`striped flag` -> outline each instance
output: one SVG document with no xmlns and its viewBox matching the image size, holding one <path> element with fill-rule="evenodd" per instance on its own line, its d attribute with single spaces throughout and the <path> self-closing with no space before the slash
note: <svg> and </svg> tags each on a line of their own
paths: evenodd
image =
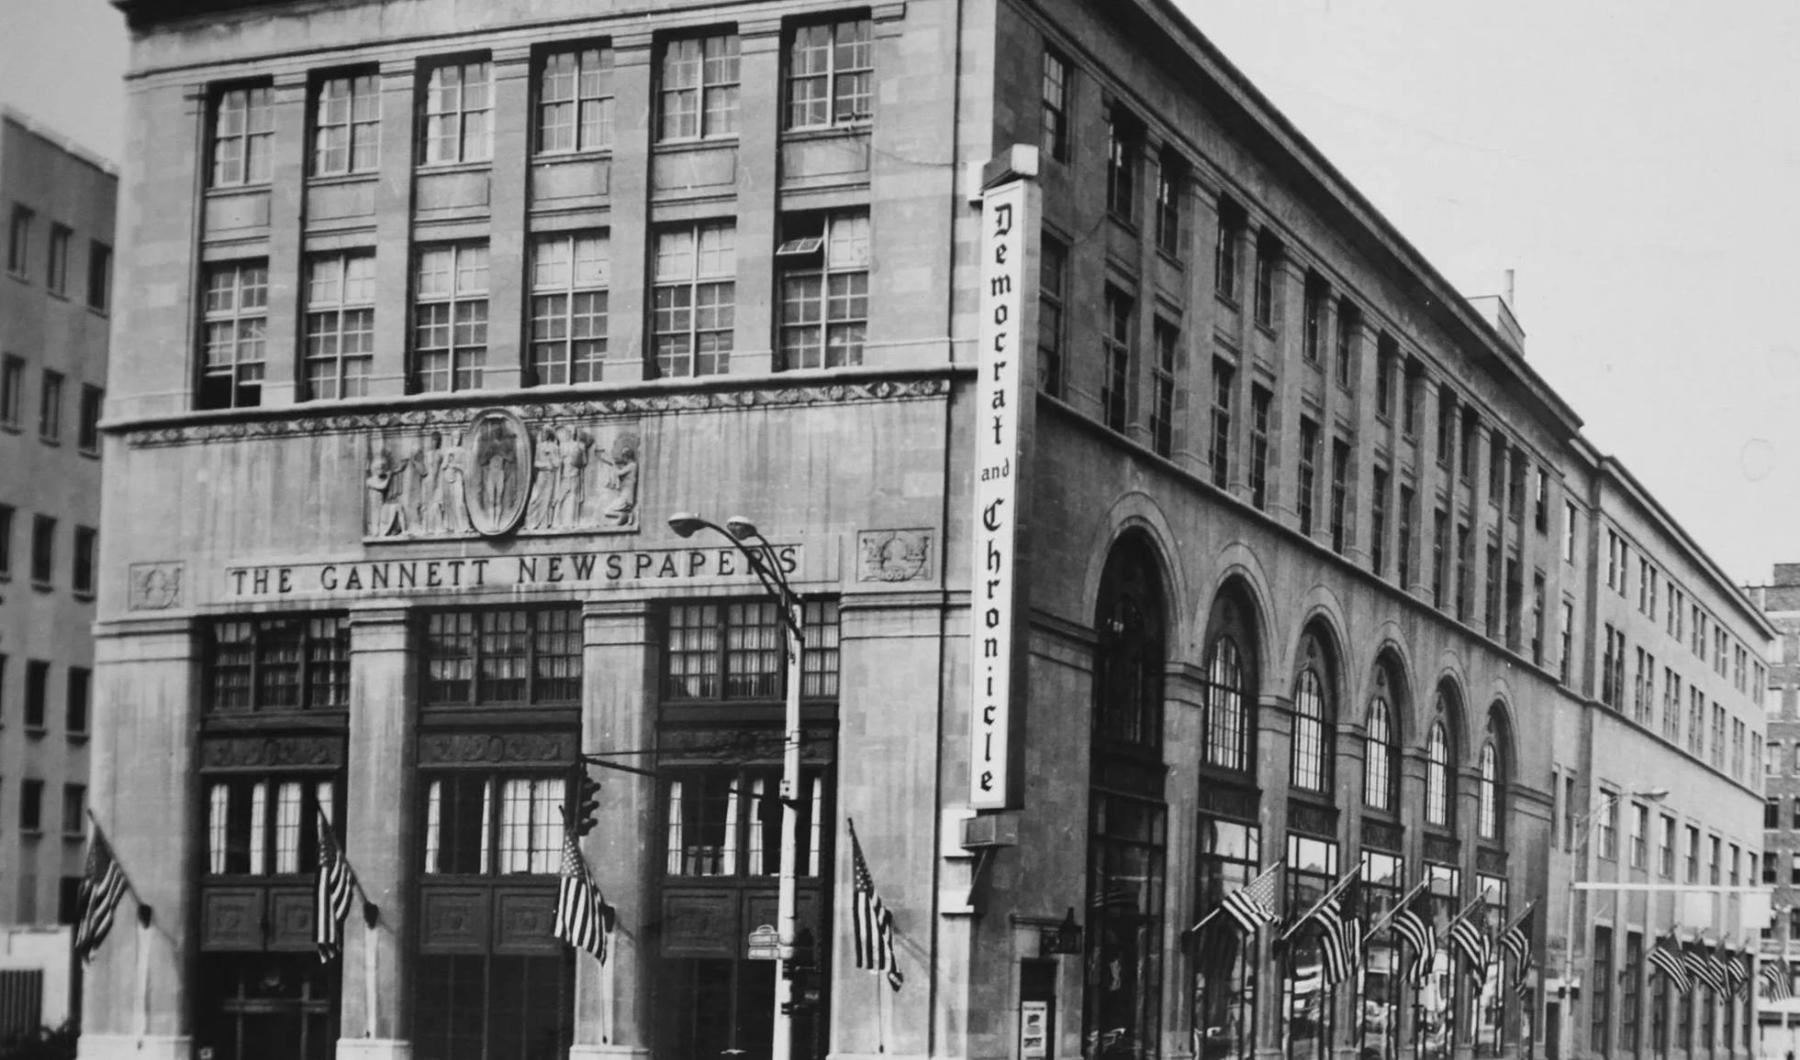
<svg viewBox="0 0 1800 1060">
<path fill-rule="evenodd" d="M 74 943 L 75 953 L 79 960 L 91 962 L 94 954 L 110 931 L 117 905 L 131 885 L 96 820 L 86 859 L 84 874 L 78 889 L 77 912 Z"/>
<path fill-rule="evenodd" d="M 1648 958 L 1650 964 L 1661 971 L 1681 994 L 1691 992 L 1692 982 L 1682 960 L 1666 943 L 1667 939 L 1659 941 L 1652 949 Z"/>
<path fill-rule="evenodd" d="M 1528 961 L 1518 967 L 1515 973 L 1513 987 L 1516 994 L 1523 999 L 1531 994 L 1532 986 L 1529 980 L 1529 974 L 1534 966 Z"/>
<path fill-rule="evenodd" d="M 1514 989 L 1522 993 L 1526 991 L 1525 980 L 1532 963 L 1532 946 L 1530 938 L 1530 923 L 1535 911 L 1535 907 L 1527 909 L 1501 936 L 1500 947 L 1511 960 L 1514 971 Z"/>
<path fill-rule="evenodd" d="M 1475 981 L 1479 992 L 1485 982 L 1491 957 L 1491 944 L 1485 930 L 1476 924 L 1474 920 L 1465 917 L 1452 925 L 1449 932 L 1452 944 L 1469 964 L 1469 970 Z"/>
<path fill-rule="evenodd" d="M 1781 1001 L 1790 1000 L 1793 996 L 1791 969 L 1785 959 L 1765 960 L 1759 975 L 1764 995 L 1769 1001 Z"/>
<path fill-rule="evenodd" d="M 1719 985 L 1715 988 L 1723 993 L 1735 993 L 1736 984 L 1732 977 L 1732 964 L 1721 947 L 1713 950 L 1709 956 L 1709 962 L 1715 973 Z"/>
<path fill-rule="evenodd" d="M 1710 961 L 1702 949 L 1691 947 L 1684 947 L 1682 954 L 1682 961 L 1691 978 L 1700 982 L 1715 991 L 1723 991 L 1725 984 L 1724 976 Z"/>
<path fill-rule="evenodd" d="M 1220 908 L 1244 934 L 1253 934 L 1260 924 L 1280 922 L 1274 907 L 1277 894 L 1277 875 L 1281 863 L 1277 862 L 1244 886 L 1224 897 Z"/>
<path fill-rule="evenodd" d="M 1410 904 L 1397 911 L 1391 921 L 1392 928 L 1413 950 L 1414 958 L 1409 979 L 1415 986 L 1422 985 L 1430 975 L 1436 952 L 1435 930 L 1432 924 L 1421 918 Z"/>
<path fill-rule="evenodd" d="M 578 846 L 575 831 L 565 827 L 555 916 L 552 935 L 573 947 L 589 951 L 602 965 L 607 961 L 609 939 L 615 923 L 615 911 L 604 899 L 598 886 L 594 883 Z"/>
<path fill-rule="evenodd" d="M 895 961 L 892 918 L 875 889 L 871 874 L 855 831 L 853 821 L 849 821 L 849 829 L 853 854 L 854 881 L 852 905 L 856 966 L 874 972 L 885 971 L 892 990 L 898 991 L 905 980 Z"/>
<path fill-rule="evenodd" d="M 1749 979 L 1749 956 L 1741 953 L 1728 958 L 1726 965 L 1726 973 L 1732 995 L 1736 996 L 1743 988 Z"/>
<path fill-rule="evenodd" d="M 1352 969 L 1352 959 L 1344 935 L 1345 922 L 1339 899 L 1333 897 L 1322 904 L 1312 916 L 1320 928 L 1320 943 L 1323 959 L 1324 982 L 1327 988 L 1332 988 L 1348 977 Z"/>
<path fill-rule="evenodd" d="M 323 806 L 315 805 L 318 836 L 318 863 L 314 892 L 315 942 L 321 962 L 327 962 L 338 956 L 341 951 L 343 923 L 351 908 L 353 891 L 360 889 L 353 869 L 339 844 Z"/>
</svg>

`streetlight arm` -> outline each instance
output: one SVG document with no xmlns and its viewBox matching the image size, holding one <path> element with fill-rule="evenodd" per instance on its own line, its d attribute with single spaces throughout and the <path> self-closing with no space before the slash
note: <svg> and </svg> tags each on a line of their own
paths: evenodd
<svg viewBox="0 0 1800 1060">
<path fill-rule="evenodd" d="M 754 547 L 727 528 L 697 515 L 689 513 L 679 513 L 669 519 L 670 528 L 680 537 L 687 538 L 701 528 L 708 529 L 725 538 L 743 555 L 766 592 L 780 601 L 783 623 L 799 645 L 804 642 L 804 636 L 794 613 L 801 601 L 800 596 L 787 581 L 771 543 L 753 528 L 746 535 L 754 538 Z"/>
</svg>

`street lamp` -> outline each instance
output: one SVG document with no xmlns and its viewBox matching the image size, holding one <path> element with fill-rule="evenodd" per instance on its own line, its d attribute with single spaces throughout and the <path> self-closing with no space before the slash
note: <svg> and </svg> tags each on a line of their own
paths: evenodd
<svg viewBox="0 0 1800 1060">
<path fill-rule="evenodd" d="M 788 973 L 794 954 L 796 937 L 798 797 L 802 734 L 801 703 L 804 616 L 801 596 L 790 586 L 774 547 L 747 518 L 733 515 L 722 527 L 694 513 L 674 513 L 667 521 L 670 529 L 684 539 L 705 528 L 727 538 L 743 555 L 764 589 L 781 609 L 786 643 L 784 749 L 779 795 L 782 811 L 777 904 L 778 953 L 774 997 L 775 1006 L 771 1044 L 771 1060 L 791 1060 L 793 983 Z"/>
<path fill-rule="evenodd" d="M 1591 842 L 1593 827 L 1603 819 L 1602 815 L 1613 812 L 1622 797 L 1638 798 L 1658 804 L 1670 794 L 1667 788 L 1653 787 L 1645 789 L 1628 789 L 1622 792 L 1604 792 L 1604 802 L 1576 820 L 1570 831 L 1579 834 L 1580 851 L 1574 852 L 1580 859 L 1580 874 L 1571 866 L 1567 893 L 1562 991 L 1568 1003 L 1563 1007 L 1560 1050 L 1561 1060 L 1573 1060 L 1573 1047 L 1575 1039 L 1572 985 L 1575 971 L 1575 902 L 1579 878 L 1588 876 L 1592 853 Z"/>
</svg>

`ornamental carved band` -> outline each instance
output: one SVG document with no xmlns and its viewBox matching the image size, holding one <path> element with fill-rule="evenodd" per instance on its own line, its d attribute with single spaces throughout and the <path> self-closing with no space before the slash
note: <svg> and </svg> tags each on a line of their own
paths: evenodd
<svg viewBox="0 0 1800 1060">
<path fill-rule="evenodd" d="M 525 535 L 629 532 L 638 529 L 638 436 L 635 425 L 601 425 L 571 421 L 540 421 L 528 427 L 514 410 L 489 408 L 473 414 L 466 424 L 441 426 L 406 434 L 380 433 L 371 436 L 365 480 L 365 538 L 372 541 L 494 536 L 515 532 Z"/>
</svg>

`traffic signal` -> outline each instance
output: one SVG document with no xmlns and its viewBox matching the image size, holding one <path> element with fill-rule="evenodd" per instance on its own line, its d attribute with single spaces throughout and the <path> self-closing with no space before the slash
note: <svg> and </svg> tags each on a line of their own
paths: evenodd
<svg viewBox="0 0 1800 1060">
<path fill-rule="evenodd" d="M 590 776 L 585 768 L 578 766 L 577 773 L 578 794 L 575 817 L 577 835 L 584 836 L 597 826 L 598 795 L 601 787 L 599 781 Z"/>
</svg>

